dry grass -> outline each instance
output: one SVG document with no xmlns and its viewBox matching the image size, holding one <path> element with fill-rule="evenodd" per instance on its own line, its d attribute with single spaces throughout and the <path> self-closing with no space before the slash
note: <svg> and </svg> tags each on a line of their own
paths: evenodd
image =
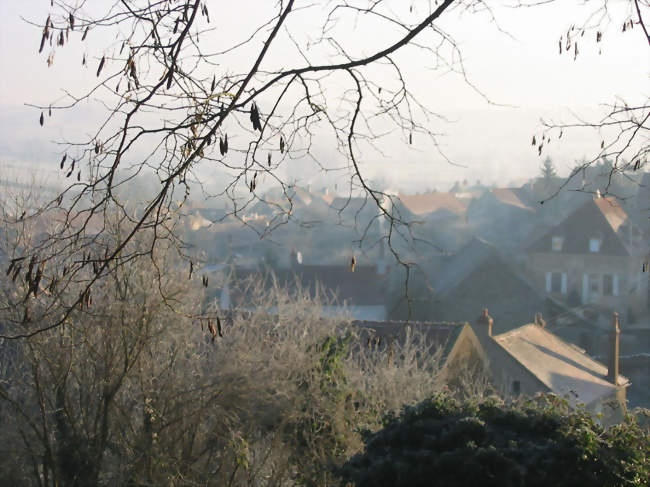
<svg viewBox="0 0 650 487">
<path fill-rule="evenodd" d="M 45 477 L 63 484 L 89 482 L 104 485 L 244 485 L 248 486 L 331 485 L 337 482 L 327 472 L 362 447 L 360 431 L 380 428 L 383 415 L 422 400 L 442 387 L 438 374 L 440 353 L 420 345 L 425 342 L 414 332 L 390 349 L 360 347 L 355 328 L 346 316 L 326 319 L 322 315 L 323 297 L 316 299 L 303 289 L 263 289 L 259 283 L 248 282 L 249 310 L 227 316 L 215 308 L 222 319 L 223 336 L 212 342 L 204 322 L 190 317 L 204 303 L 203 287 L 170 270 L 161 283 L 167 301 L 151 285 L 155 280 L 149 267 L 133 264 L 122 269 L 114 279 L 102 282 L 89 309 L 75 313 L 67 326 L 17 344 L 16 368 L 5 370 L 0 387 L 1 426 L 7 439 L 1 447 L 2 481 L 43 486 Z"/>
</svg>

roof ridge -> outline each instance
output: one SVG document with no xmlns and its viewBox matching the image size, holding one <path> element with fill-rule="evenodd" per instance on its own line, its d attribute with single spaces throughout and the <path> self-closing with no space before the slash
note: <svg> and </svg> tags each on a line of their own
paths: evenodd
<svg viewBox="0 0 650 487">
<path fill-rule="evenodd" d="M 607 249 L 600 248 L 601 255 L 630 255 L 630 251 L 618 231 L 619 227 L 630 218 L 613 196 L 605 198 L 590 198 L 559 222 L 544 231 L 527 245 L 526 252 L 533 252 L 551 253 L 551 236 L 565 233 L 573 238 L 573 244 L 568 244 L 562 249 L 562 253 L 576 253 L 581 254 L 588 253 L 584 240 L 588 237 L 578 231 L 586 220 L 593 223 L 600 232 L 605 232 L 608 236 L 605 240 Z M 584 247 L 576 248 L 576 242 L 580 242 Z"/>
<path fill-rule="evenodd" d="M 453 327 L 462 326 L 468 324 L 468 322 L 448 322 L 444 321 L 440 322 L 424 321 L 417 321 L 395 320 L 386 320 L 382 321 L 370 320 L 352 320 L 352 323 L 359 324 L 363 323 L 384 324 L 394 324 L 417 325 L 425 325 L 444 326 L 448 326 Z"/>
<path fill-rule="evenodd" d="M 511 336 L 515 335 L 519 333 L 524 329 L 530 327 L 531 325 L 535 326 L 539 326 L 534 323 L 528 323 L 521 325 L 518 327 L 494 336 L 492 337 L 496 340 L 498 338 Z"/>
</svg>

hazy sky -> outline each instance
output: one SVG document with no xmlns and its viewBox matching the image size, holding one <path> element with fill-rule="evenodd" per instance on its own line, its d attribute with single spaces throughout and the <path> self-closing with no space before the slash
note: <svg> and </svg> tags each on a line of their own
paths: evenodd
<svg viewBox="0 0 650 487">
<path fill-rule="evenodd" d="M 604 26 L 603 43 L 595 44 L 592 33 L 587 34 L 576 62 L 571 55 L 558 56 L 558 38 L 573 24 L 579 25 L 589 13 L 578 1 L 562 0 L 546 6 L 518 9 L 497 7 L 501 2 L 490 2 L 503 33 L 483 15 L 467 13 L 460 17 L 454 13 L 439 24 L 457 40 L 464 56 L 467 73 L 472 82 L 493 101 L 506 106 L 491 106 L 456 76 L 443 76 L 429 67 L 403 60 L 413 91 L 429 106 L 452 121 L 435 127 L 447 133 L 441 140 L 447 155 L 465 167 L 448 165 L 428 147 L 406 148 L 385 158 L 365 153 L 364 170 L 374 177 L 404 190 L 441 189 L 458 179 L 507 182 L 537 175 L 541 160 L 529 145 L 532 134 L 540 131 L 540 117 L 571 121 L 573 112 L 587 118 L 597 118 L 603 109 L 599 105 L 620 96 L 631 102 L 649 97 L 650 52 L 639 27 L 628 33 L 620 32 L 628 1 L 610 2 L 611 22 Z M 38 126 L 38 112 L 27 107 L 25 103 L 47 104 L 61 96 L 61 88 L 82 88 L 95 80 L 94 73 L 79 71 L 79 56 L 67 57 L 62 50 L 51 69 L 45 65 L 45 56 L 37 54 L 40 37 L 39 30 L 23 21 L 22 17 L 42 22 L 47 15 L 50 0 L 0 0 L 0 14 L 3 20 L 0 36 L 0 160 L 6 172 L 8 167 L 30 167 L 34 164 L 46 163 L 45 168 L 53 168 L 54 140 L 69 137 L 71 132 L 92 124 L 93 110 L 58 116 L 57 123 L 42 129 Z M 591 133 L 572 132 L 548 148 L 561 173 L 566 173 L 576 159 L 593 154 L 601 138 Z M 243 11 L 252 11 L 260 0 L 239 1 L 237 12 L 229 12 L 233 19 L 217 25 L 222 38 L 239 38 L 235 17 Z M 379 35 L 369 43 L 367 35 L 360 44 L 362 50 L 383 47 L 391 40 Z M 104 39 L 91 35 L 88 40 L 88 51 L 99 47 Z M 415 5 L 415 16 L 426 2 L 400 2 Z M 214 12 L 224 2 L 208 1 Z M 305 181 L 315 178 L 305 173 Z M 344 39 L 353 44 L 356 38 Z"/>
</svg>

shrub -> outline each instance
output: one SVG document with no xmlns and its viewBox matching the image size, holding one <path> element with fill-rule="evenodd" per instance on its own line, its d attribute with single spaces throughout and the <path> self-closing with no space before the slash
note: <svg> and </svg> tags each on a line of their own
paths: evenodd
<svg viewBox="0 0 650 487">
<path fill-rule="evenodd" d="M 592 416 L 584 410 L 570 410 L 565 401 L 549 395 L 507 404 L 494 398 L 476 402 L 460 402 L 446 394 L 437 394 L 414 407 L 406 407 L 400 415 L 388 415 L 383 429 L 365 437 L 365 450 L 351 459 L 340 471 L 344 479 L 358 487 L 371 486 L 411 487 L 435 485 L 454 486 L 593 486 L 646 485 L 650 474 L 650 437 L 630 415 L 622 424 L 605 429 L 597 424 Z"/>
<path fill-rule="evenodd" d="M 415 404 L 439 389 L 437 354 L 425 351 L 414 337 L 392 348 L 362 348 L 347 317 L 323 320 L 321 302 L 299 289 L 255 290 L 249 307 L 260 311 L 233 313 L 221 321 L 223 336 L 211 341 L 205 321 L 191 316 L 222 311 L 204 309 L 203 287 L 168 262 L 168 272 L 160 283 L 162 292 L 150 285 L 157 280 L 154 269 L 138 264 L 126 265 L 94 288 L 92 306 L 72 312 L 65 325 L 37 335 L 28 340 L 12 341 L 14 367 L 3 369 L 0 378 L 0 422 L 4 440 L 0 446 L 0 483 L 26 485 L 56 484 L 61 485 L 331 485 L 337 482 L 333 472 L 362 447 L 360 430 L 378 430 L 385 411 L 397 411 L 406 404 Z"/>
</svg>

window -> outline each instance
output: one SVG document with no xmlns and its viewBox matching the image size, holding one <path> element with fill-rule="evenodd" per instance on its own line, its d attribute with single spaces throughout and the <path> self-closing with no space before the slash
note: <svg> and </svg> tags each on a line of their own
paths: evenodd
<svg viewBox="0 0 650 487">
<path fill-rule="evenodd" d="M 512 389 L 513 395 L 519 395 L 521 390 L 521 388 L 520 381 L 515 380 L 515 381 L 512 382 Z"/>
<path fill-rule="evenodd" d="M 589 274 L 587 282 L 589 295 L 591 298 L 591 303 L 598 299 L 598 297 L 602 296 L 603 292 L 602 285 L 603 287 L 603 277 L 599 274 Z"/>
<path fill-rule="evenodd" d="M 613 294 L 613 276 L 610 274 L 607 274 L 603 275 L 603 295 L 608 296 L 612 296 Z"/>
<path fill-rule="evenodd" d="M 608 296 L 618 296 L 618 275 L 614 274 L 604 274 L 603 277 L 602 289 L 603 295 Z"/>
<path fill-rule="evenodd" d="M 567 274 L 560 272 L 546 272 L 546 291 L 552 293 L 558 293 L 567 294 Z"/>
<path fill-rule="evenodd" d="M 590 238 L 589 243 L 589 251 L 595 253 L 600 251 L 601 239 L 597 238 Z"/>
<path fill-rule="evenodd" d="M 562 251 L 564 240 L 564 238 L 559 236 L 553 236 L 552 239 L 552 251 L 557 252 Z"/>
<path fill-rule="evenodd" d="M 551 292 L 557 293 L 561 292 L 561 273 L 559 273 L 555 272 L 551 274 Z"/>
</svg>

